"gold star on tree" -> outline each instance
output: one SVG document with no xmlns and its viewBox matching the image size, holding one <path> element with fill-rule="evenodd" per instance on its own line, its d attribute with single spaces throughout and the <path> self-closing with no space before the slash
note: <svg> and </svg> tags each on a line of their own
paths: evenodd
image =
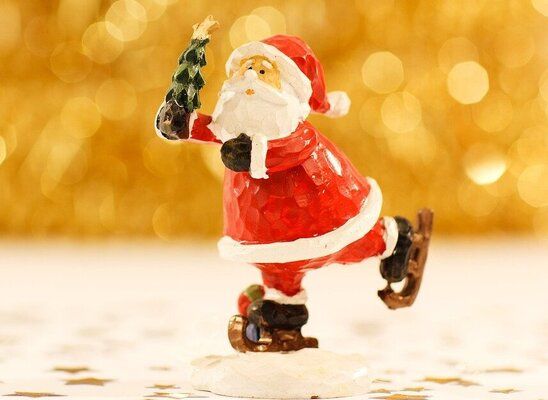
<svg viewBox="0 0 548 400">
<path fill-rule="evenodd" d="M 193 25 L 193 33 L 192 38 L 201 40 L 209 38 L 211 33 L 219 28 L 219 23 L 213 19 L 212 15 L 208 15 L 202 22 L 198 24 Z"/>
</svg>

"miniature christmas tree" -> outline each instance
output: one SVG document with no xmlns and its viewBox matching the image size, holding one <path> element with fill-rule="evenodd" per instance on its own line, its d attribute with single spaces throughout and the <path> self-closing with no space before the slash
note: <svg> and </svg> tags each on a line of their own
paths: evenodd
<svg viewBox="0 0 548 400">
<path fill-rule="evenodd" d="M 191 113 L 201 106 L 199 97 L 199 93 L 205 83 L 203 78 L 201 69 L 206 65 L 205 48 L 210 39 L 210 33 L 218 28 L 219 24 L 209 15 L 202 23 L 194 25 L 194 31 L 189 45 L 179 58 L 178 62 L 178 66 L 172 78 L 172 82 L 169 90 L 165 98 L 165 104 L 160 111 L 157 126 L 164 136 L 169 139 L 178 139 L 188 137 L 188 125 Z"/>
<path fill-rule="evenodd" d="M 205 39 L 192 39 L 190 45 L 179 58 L 179 64 L 173 76 L 171 86 L 166 96 L 166 102 L 172 99 L 176 101 L 178 105 L 184 108 L 187 112 L 191 112 L 200 107 L 199 92 L 205 83 L 201 72 L 201 68 L 206 65 L 205 52 L 205 47 L 209 40 L 208 38 Z"/>
</svg>

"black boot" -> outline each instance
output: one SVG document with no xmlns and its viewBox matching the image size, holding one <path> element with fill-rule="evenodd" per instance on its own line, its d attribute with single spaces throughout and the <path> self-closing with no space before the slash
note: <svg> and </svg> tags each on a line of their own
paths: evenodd
<svg viewBox="0 0 548 400">
<path fill-rule="evenodd" d="M 300 330 L 302 326 L 306 324 L 308 320 L 308 312 L 305 305 L 295 305 L 281 304 L 274 301 L 260 299 L 252 303 L 248 309 L 248 317 L 249 323 L 257 326 L 262 329 L 268 329 L 270 328 L 288 330 Z"/>
<path fill-rule="evenodd" d="M 382 260 L 380 266 L 380 270 L 382 277 L 390 283 L 399 282 L 403 280 L 407 276 L 410 253 L 412 242 L 413 228 L 410 222 L 405 217 L 396 216 L 394 218 L 398 227 L 398 239 L 394 251 L 392 255 Z"/>
<path fill-rule="evenodd" d="M 306 348 L 318 348 L 318 341 L 314 338 L 307 338 L 302 336 L 301 331 L 302 326 L 308 321 L 308 312 L 305 305 L 297 305 L 281 304 L 274 301 L 260 299 L 255 301 L 248 307 L 248 318 L 240 316 L 233 317 L 229 326 L 229 337 L 234 348 L 239 351 L 257 351 L 266 352 L 294 351 Z"/>
</svg>

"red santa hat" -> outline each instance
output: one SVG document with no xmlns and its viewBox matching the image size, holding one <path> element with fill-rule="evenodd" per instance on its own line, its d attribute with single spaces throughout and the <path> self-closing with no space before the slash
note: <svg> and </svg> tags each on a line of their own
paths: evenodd
<svg viewBox="0 0 548 400">
<path fill-rule="evenodd" d="M 350 100 L 347 94 L 341 91 L 326 92 L 325 82 L 323 69 L 321 64 L 309 46 L 298 37 L 286 35 L 276 35 L 261 41 L 255 41 L 242 45 L 233 51 L 226 64 L 226 72 L 228 76 L 240 67 L 240 63 L 242 59 L 256 55 L 262 55 L 276 63 L 282 78 L 291 85 L 302 102 L 308 103 L 312 111 L 332 117 L 337 117 L 347 115 L 350 105 Z"/>
</svg>

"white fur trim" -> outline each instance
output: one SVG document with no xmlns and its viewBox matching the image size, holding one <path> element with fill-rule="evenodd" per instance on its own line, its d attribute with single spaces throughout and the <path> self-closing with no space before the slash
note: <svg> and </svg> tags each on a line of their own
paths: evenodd
<svg viewBox="0 0 548 400">
<path fill-rule="evenodd" d="M 389 257 L 394 252 L 399 234 L 397 224 L 394 218 L 390 217 L 383 217 L 383 222 L 385 229 L 383 236 L 384 241 L 386 247 L 384 252 L 380 256 L 380 260 Z"/>
<path fill-rule="evenodd" d="M 257 179 L 268 179 L 266 164 L 266 159 L 268 147 L 268 140 L 266 136 L 262 135 L 255 135 L 252 139 L 251 159 L 250 168 L 250 174 L 252 178 Z"/>
<path fill-rule="evenodd" d="M 189 139 L 192 139 L 192 134 L 193 126 L 195 122 L 198 117 L 197 113 L 194 110 L 191 115 L 189 121 Z"/>
<path fill-rule="evenodd" d="M 348 112 L 351 104 L 351 101 L 347 93 L 343 91 L 335 91 L 327 93 L 327 97 L 330 104 L 330 109 L 323 114 L 333 118 L 345 116 Z"/>
<path fill-rule="evenodd" d="M 227 236 L 220 239 L 218 246 L 221 257 L 231 260 L 253 263 L 283 263 L 311 259 L 326 256 L 337 252 L 361 238 L 374 227 L 379 217 L 382 205 L 382 194 L 378 185 L 374 179 L 367 178 L 370 187 L 370 191 L 358 214 L 348 220 L 341 226 L 332 231 L 319 236 L 298 239 L 288 242 L 278 242 L 263 244 L 247 244 L 239 242 Z"/>
<path fill-rule="evenodd" d="M 303 289 L 295 295 L 291 296 L 286 295 L 282 292 L 276 289 L 267 287 L 264 287 L 265 292 L 264 296 L 264 300 L 271 300 L 281 304 L 289 304 L 296 305 L 305 304 L 307 300 L 307 292 Z"/>
<path fill-rule="evenodd" d="M 302 103 L 308 103 L 312 93 L 311 83 L 307 76 L 302 72 L 292 59 L 279 50 L 274 46 L 258 41 L 252 41 L 237 48 L 232 52 L 226 64 L 226 74 L 230 77 L 230 73 L 238 69 L 240 65 L 240 61 L 244 58 L 256 55 L 262 55 L 275 62 L 282 76 L 295 90 Z"/>
</svg>

